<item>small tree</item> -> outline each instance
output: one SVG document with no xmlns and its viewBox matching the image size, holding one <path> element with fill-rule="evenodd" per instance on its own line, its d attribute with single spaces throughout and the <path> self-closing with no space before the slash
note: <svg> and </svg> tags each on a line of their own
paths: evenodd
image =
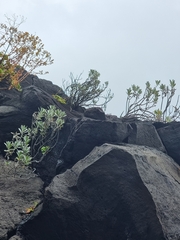
<svg viewBox="0 0 180 240">
<path fill-rule="evenodd" d="M 95 70 L 90 70 L 88 76 L 88 77 L 85 81 L 81 83 L 82 77 L 81 79 L 82 73 L 78 76 L 76 77 L 75 78 L 71 72 L 70 76 L 71 82 L 69 83 L 70 82 L 64 80 L 63 85 L 63 89 L 66 95 L 68 96 L 67 103 L 70 104 L 73 109 L 75 109 L 80 106 L 88 107 L 93 106 L 99 106 L 105 109 L 106 109 L 107 103 L 113 98 L 114 94 L 111 93 L 111 90 L 107 90 L 105 95 L 103 95 L 108 86 L 108 82 L 105 82 L 105 83 L 101 85 L 99 80 L 100 74 Z M 102 99 L 102 102 L 98 102 L 101 101 Z"/>
<path fill-rule="evenodd" d="M 164 84 L 163 83 L 162 85 L 160 80 L 156 80 L 155 83 L 155 87 L 151 87 L 150 83 L 146 81 L 146 87 L 144 93 L 143 93 L 141 88 L 139 86 L 133 85 L 129 88 L 128 87 L 127 91 L 126 110 L 125 111 L 124 117 L 128 117 L 133 116 L 138 118 L 142 120 L 148 120 L 161 121 L 165 122 L 178 120 L 180 116 L 179 95 L 175 104 L 176 105 L 172 106 L 172 99 L 175 94 L 176 89 L 175 88 L 176 84 L 174 79 L 169 81 L 169 86 Z M 120 115 L 123 116 L 123 113 Z"/>
<path fill-rule="evenodd" d="M 22 16 L 19 22 L 18 17 L 14 15 L 12 18 L 7 17 L 7 24 L 0 23 L 0 81 L 4 80 L 8 81 L 9 89 L 13 88 L 20 89 L 20 82 L 22 81 L 31 73 L 38 67 L 45 66 L 53 63 L 53 60 L 51 59 L 51 55 L 48 51 L 44 50 L 44 45 L 39 37 L 30 33 L 21 31 L 17 28 L 24 22 L 24 18 Z M 44 74 L 44 71 L 39 71 L 34 74 Z"/>
</svg>

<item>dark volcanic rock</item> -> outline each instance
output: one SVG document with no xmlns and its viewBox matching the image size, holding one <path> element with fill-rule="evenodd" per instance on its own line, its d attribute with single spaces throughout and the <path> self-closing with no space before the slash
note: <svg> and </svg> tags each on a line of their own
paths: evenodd
<svg viewBox="0 0 180 240">
<path fill-rule="evenodd" d="M 25 125 L 30 127 L 32 122 L 32 114 L 37 111 L 41 107 L 46 108 L 50 105 L 54 105 L 61 110 L 66 112 L 67 117 L 70 120 L 67 120 L 65 128 L 61 131 L 58 143 L 56 146 L 56 151 L 52 153 L 47 156 L 45 161 L 35 166 L 44 181 L 48 182 L 55 176 L 56 172 L 56 167 L 59 161 L 62 149 L 66 143 L 72 127 L 74 126 L 74 123 L 70 124 L 72 118 L 82 117 L 73 110 L 73 115 L 68 109 L 69 107 L 60 103 L 54 99 L 52 95 L 57 93 L 63 96 L 62 89 L 48 81 L 40 79 L 30 74 L 22 83 L 22 90 L 21 92 L 14 89 L 10 90 L 2 90 L 0 94 L 0 151 L 3 155 L 3 151 L 5 148 L 4 142 L 12 139 L 12 132 L 16 132 L 21 125 Z"/>
<path fill-rule="evenodd" d="M 42 79 L 39 79 L 37 76 L 33 75 L 29 74 L 31 75 L 28 75 L 26 79 L 23 81 L 21 83 L 22 88 L 29 87 L 27 86 L 32 86 L 32 85 L 38 88 L 39 89 L 44 91 L 50 94 L 51 95 L 55 94 L 59 94 L 63 96 L 63 97 L 67 97 L 66 96 L 60 87 L 54 84 L 50 81 Z"/>
<path fill-rule="evenodd" d="M 64 148 L 61 156 L 65 163 L 67 169 L 71 167 L 78 161 L 86 156 L 95 146 L 99 146 L 106 142 L 113 143 L 119 143 L 123 141 L 126 137 L 128 134 L 128 130 L 126 124 L 123 124 L 119 122 L 103 121 L 99 120 L 95 120 L 88 118 L 83 118 L 76 124 L 71 134 L 65 147 Z"/>
<path fill-rule="evenodd" d="M 129 131 L 130 133 L 126 140 L 126 142 L 131 144 L 142 145 L 152 147 L 160 150 L 164 152 L 166 152 L 165 148 L 155 128 L 151 122 L 145 122 L 137 121 L 128 124 Z"/>
<path fill-rule="evenodd" d="M 91 108 L 79 113 L 75 111 L 69 111 L 69 107 L 58 102 L 52 97 L 53 94 L 60 93 L 63 97 L 62 89 L 48 81 L 40 79 L 30 74 L 22 83 L 22 93 L 14 89 L 1 91 L 0 100 L 0 152 L 3 152 L 5 147 L 4 142 L 12 138 L 11 132 L 15 132 L 22 125 L 31 126 L 32 114 L 41 107 L 47 108 L 50 105 L 55 105 L 62 110 L 65 111 L 67 116 L 66 123 L 62 131 L 60 131 L 57 145 L 51 153 L 46 156 L 46 159 L 35 167 L 44 181 L 48 182 L 53 178 L 56 173 L 60 173 L 73 166 L 78 161 L 87 155 L 95 146 L 99 146 L 105 143 L 113 143 L 118 144 L 123 142 L 154 147 L 163 151 L 165 150 L 158 135 L 152 123 L 143 123 L 131 118 L 126 122 L 114 117 L 113 118 L 109 116 L 106 119 L 104 112 L 99 108 Z M 83 119 L 83 112 L 86 117 Z"/>
<path fill-rule="evenodd" d="M 34 216 L 38 214 L 42 205 L 41 200 L 42 202 L 42 193 L 43 183 L 41 179 L 39 178 L 29 170 L 26 170 L 22 168 L 15 168 L 15 166 L 5 165 L 3 158 L 0 158 L 0 240 L 4 240 L 9 239 L 9 237 L 15 233 L 21 225 L 23 223 L 27 220 L 33 219 Z M 26 209 L 32 207 L 37 202 L 38 206 L 34 212 L 26 215 Z"/>
<path fill-rule="evenodd" d="M 157 131 L 162 140 L 163 143 L 169 156 L 171 156 L 180 166 L 180 122 L 174 122 L 167 124 L 158 128 Z"/>
<path fill-rule="evenodd" d="M 44 181 L 45 185 L 49 184 L 53 178 L 57 173 L 57 169 L 59 169 L 60 172 L 62 172 L 66 170 L 65 167 L 64 162 L 61 158 L 61 153 L 63 148 L 66 144 L 71 131 L 71 123 L 67 122 L 66 123 L 62 129 L 60 130 L 58 139 L 53 140 L 56 142 L 57 141 L 55 148 L 50 152 L 49 152 L 43 160 L 39 163 L 34 163 L 33 165 L 43 181 Z"/>
<path fill-rule="evenodd" d="M 11 98 L 9 93 L 9 98 L 6 102 L 2 102 L 3 106 L 1 104 L 0 111 L 0 124 L 1 128 L 0 135 L 0 148 L 3 149 L 5 141 L 11 139 L 12 137 L 11 132 L 15 132 L 21 124 L 22 125 L 30 126 L 31 124 L 32 118 L 32 114 L 36 111 L 41 107 L 47 107 L 51 104 L 55 104 L 55 100 L 54 102 L 53 99 L 48 93 L 44 92 L 33 86 L 26 87 L 21 93 L 17 92 L 14 96 L 12 91 L 11 94 L 12 94 Z"/>
<path fill-rule="evenodd" d="M 92 108 L 86 109 L 84 113 L 84 116 L 90 118 L 100 120 L 104 120 L 106 119 L 104 111 L 100 108 L 96 107 L 94 107 Z"/>
<path fill-rule="evenodd" d="M 43 212 L 32 222 L 26 223 L 23 227 L 22 232 L 27 238 L 30 233 L 31 240 L 47 240 L 51 239 L 76 240 L 128 240 L 126 239 L 135 240 L 178 240 L 180 237 L 180 214 L 178 210 L 180 207 L 180 186 L 179 167 L 171 158 L 159 151 L 147 147 L 130 145 L 118 146 L 108 144 L 104 144 L 103 146 L 95 148 L 87 157 L 75 164 L 73 168 L 62 174 L 56 176 L 45 192 L 46 200 L 46 204 Z"/>
<path fill-rule="evenodd" d="M 18 92 L 18 91 L 14 89 L 5 91 L 4 89 L 1 93 L 0 100 L 1 105 L 0 108 L 0 151 L 4 150 L 4 142 L 12 138 L 11 132 L 15 132 L 21 125 L 31 126 L 32 114 L 36 111 L 41 107 L 47 108 L 50 105 L 55 105 L 62 110 L 66 112 L 68 116 L 73 116 L 68 110 L 54 99 L 51 94 L 35 86 L 32 85 L 27 87 L 23 88 L 22 92 Z"/>
<path fill-rule="evenodd" d="M 4 148 L 4 142 L 12 138 L 11 132 L 15 132 L 21 124 L 30 126 L 32 114 L 41 107 L 46 107 L 53 105 L 67 113 L 66 122 L 60 132 L 55 146 L 40 163 L 33 163 L 37 173 L 44 182 L 43 188 L 50 184 L 46 189 L 44 197 L 45 202 L 42 210 L 41 195 L 42 181 L 31 172 L 33 177 L 29 177 L 29 173 L 24 175 L 23 169 L 18 173 L 14 169 L 4 165 L 0 166 L 1 171 L 0 190 L 0 240 L 12 239 L 49 240 L 82 240 L 163 240 L 180 240 L 180 216 L 179 209 L 180 189 L 179 168 L 172 159 L 161 152 L 166 152 L 179 163 L 180 155 L 180 135 L 178 134 L 180 127 L 179 123 L 164 124 L 160 123 L 142 122 L 133 117 L 119 119 L 115 116 L 107 115 L 99 108 L 85 109 L 81 107 L 77 111 L 71 110 L 70 106 L 61 104 L 51 96 L 57 93 L 66 98 L 61 88 L 49 82 L 30 75 L 22 84 L 23 89 L 21 93 L 14 89 L 10 90 L 4 90 L 0 92 L 0 153 Z M 40 203 L 36 209 L 29 214 L 25 214 L 24 209 L 31 207 L 36 200 Z"/>
<path fill-rule="evenodd" d="M 105 143 L 110 143 L 119 144 L 123 142 L 126 143 L 149 146 L 165 152 L 165 149 L 158 134 L 157 133 L 155 127 L 149 122 L 127 122 L 129 123 L 118 121 L 108 121 L 95 120 L 87 118 L 82 118 L 77 124 L 71 134 L 66 145 L 63 150 L 61 157 L 64 161 L 65 168 L 69 168 L 73 166 L 76 162 L 85 157 L 94 147 L 99 146 Z"/>
</svg>

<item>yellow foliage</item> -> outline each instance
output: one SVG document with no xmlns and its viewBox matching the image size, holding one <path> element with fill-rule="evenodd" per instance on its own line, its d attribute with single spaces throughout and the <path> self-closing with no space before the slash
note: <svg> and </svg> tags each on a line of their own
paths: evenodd
<svg viewBox="0 0 180 240">
<path fill-rule="evenodd" d="M 44 45 L 39 37 L 30 33 L 21 31 L 18 30 L 19 25 L 24 21 L 22 17 L 20 23 L 17 22 L 18 18 L 19 17 L 13 16 L 13 19 L 7 18 L 9 24 L 0 24 L 0 81 L 5 80 L 9 82 L 9 89 L 14 88 L 20 90 L 20 82 L 24 80 L 30 73 L 39 74 L 45 74 L 42 70 L 35 72 L 33 71 L 39 67 L 48 65 L 54 63 L 50 53 L 44 49 Z"/>
<path fill-rule="evenodd" d="M 56 94 L 54 95 L 52 95 L 56 100 L 62 104 L 66 104 L 66 100 L 60 96 Z"/>
<path fill-rule="evenodd" d="M 32 211 L 33 213 L 38 204 L 36 201 L 34 204 L 25 210 L 26 215 L 27 214 L 30 214 Z"/>
</svg>

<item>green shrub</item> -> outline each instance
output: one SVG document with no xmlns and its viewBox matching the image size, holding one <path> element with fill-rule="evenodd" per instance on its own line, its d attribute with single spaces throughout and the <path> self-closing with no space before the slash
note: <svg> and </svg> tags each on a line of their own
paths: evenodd
<svg viewBox="0 0 180 240">
<path fill-rule="evenodd" d="M 176 84 L 174 79 L 169 81 L 169 86 L 161 83 L 160 79 L 155 81 L 155 86 L 151 87 L 150 83 L 146 81 L 146 87 L 144 93 L 142 90 L 139 86 L 133 85 L 129 88 L 127 90 L 127 94 L 126 107 L 125 114 L 123 113 L 122 112 L 121 117 L 129 117 L 131 116 L 136 117 L 142 120 L 149 120 L 167 122 L 174 121 L 178 120 L 180 116 L 179 95 L 176 102 L 172 107 L 172 100 L 175 94 L 176 89 L 175 88 Z"/>
<path fill-rule="evenodd" d="M 13 134 L 12 141 L 9 141 L 5 142 L 6 150 L 5 149 L 6 155 L 6 157 L 9 161 L 9 159 L 12 155 L 16 154 L 16 161 L 22 165 L 24 165 L 26 166 L 30 164 L 32 159 L 31 154 L 30 144 L 31 138 L 31 129 L 23 125 L 22 124 L 20 128 L 18 128 L 18 132 L 14 133 Z"/>
<path fill-rule="evenodd" d="M 47 153 L 51 151 L 57 142 L 59 131 L 63 126 L 64 122 L 64 117 L 66 116 L 64 112 L 51 105 L 48 109 L 40 108 L 41 109 L 33 114 L 32 124 L 31 128 L 25 127 L 27 126 L 21 125 L 21 126 L 16 133 L 11 133 L 13 134 L 12 141 L 5 142 L 6 150 L 6 157 L 8 160 L 15 155 L 15 160 L 18 164 L 22 165 L 27 166 L 34 162 L 41 162 Z"/>
<path fill-rule="evenodd" d="M 45 153 L 46 155 L 49 150 L 50 150 L 50 146 L 44 146 L 42 147 L 41 148 L 41 152 L 44 156 Z"/>
<path fill-rule="evenodd" d="M 104 108 L 102 109 L 106 109 L 107 103 L 113 98 L 114 94 L 111 93 L 111 90 L 108 90 L 107 91 L 108 83 L 109 82 L 105 82 L 102 86 L 99 79 L 100 75 L 96 70 L 90 70 L 88 76 L 88 77 L 85 81 L 81 83 L 82 78 L 81 80 L 82 73 L 78 76 L 76 77 L 75 78 L 71 72 L 70 76 L 71 82 L 65 81 L 64 79 L 63 85 L 63 89 L 65 93 L 68 97 L 67 102 L 73 109 L 77 109 L 80 106 L 87 107 L 94 106 L 98 106 Z M 107 89 L 105 95 L 102 94 L 106 91 Z"/>
</svg>

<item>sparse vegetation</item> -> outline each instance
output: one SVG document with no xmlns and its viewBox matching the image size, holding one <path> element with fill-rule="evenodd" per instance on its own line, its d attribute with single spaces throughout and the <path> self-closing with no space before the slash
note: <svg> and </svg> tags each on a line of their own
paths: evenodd
<svg viewBox="0 0 180 240">
<path fill-rule="evenodd" d="M 68 97 L 67 102 L 73 109 L 77 109 L 80 106 L 84 107 L 97 106 L 101 107 L 106 110 L 107 103 L 112 99 L 114 95 L 111 92 L 111 90 L 107 90 L 108 84 L 108 82 L 105 82 L 105 83 L 101 85 L 101 83 L 99 79 L 100 75 L 96 70 L 90 70 L 88 76 L 88 78 L 83 82 L 81 82 L 82 78 L 82 72 L 79 76 L 75 77 L 71 72 L 70 77 L 71 82 L 65 81 L 64 79 L 63 85 L 63 89 L 65 93 Z M 105 95 L 102 94 L 106 91 Z"/>
<path fill-rule="evenodd" d="M 176 84 L 174 79 L 169 81 L 169 85 L 162 84 L 160 80 L 156 80 L 155 82 L 155 86 L 151 87 L 150 83 L 146 81 L 146 87 L 144 92 L 144 94 L 142 90 L 139 86 L 133 85 L 127 89 L 127 94 L 126 107 L 125 114 L 122 113 L 121 116 L 125 117 L 129 117 L 131 116 L 136 117 L 142 120 L 149 120 L 166 122 L 175 121 L 180 118 L 180 112 L 179 97 L 178 95 L 177 100 L 175 104 L 173 105 L 172 101 L 175 94 L 176 89 L 175 88 Z"/>
<path fill-rule="evenodd" d="M 12 141 L 5 142 L 6 150 L 5 149 L 7 161 L 13 158 L 17 165 L 28 166 L 35 161 L 37 163 L 42 161 L 43 159 L 54 147 L 56 145 L 59 134 L 59 130 L 63 127 L 65 114 L 64 112 L 51 105 L 48 109 L 41 108 L 39 111 L 34 113 L 32 123 L 31 129 L 23 125 L 20 127 L 16 133 L 12 133 L 13 137 L 12 136 Z"/>
</svg>

